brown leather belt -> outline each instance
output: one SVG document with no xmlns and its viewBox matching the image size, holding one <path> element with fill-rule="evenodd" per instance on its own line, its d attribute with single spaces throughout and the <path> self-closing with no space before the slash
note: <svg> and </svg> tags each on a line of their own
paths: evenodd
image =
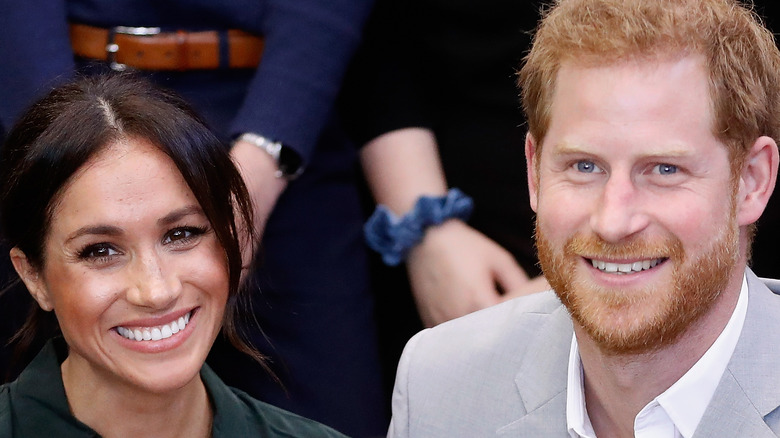
<svg viewBox="0 0 780 438">
<path fill-rule="evenodd" d="M 144 70 L 178 70 L 215 69 L 223 67 L 236 68 L 254 68 L 258 66 L 263 48 L 263 38 L 238 30 L 229 30 L 221 34 L 224 41 L 220 41 L 220 32 L 214 31 L 184 32 L 160 32 L 160 28 L 120 27 L 109 29 L 101 28 L 80 24 L 70 24 L 71 45 L 76 56 L 92 59 L 108 61 L 115 70 L 122 70 L 127 66 Z M 220 53 L 220 47 L 226 48 L 228 53 Z"/>
</svg>

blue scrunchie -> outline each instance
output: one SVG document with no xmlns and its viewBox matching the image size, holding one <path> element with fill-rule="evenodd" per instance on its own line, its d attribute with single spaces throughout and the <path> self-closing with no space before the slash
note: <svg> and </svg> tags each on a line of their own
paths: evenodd
<svg viewBox="0 0 780 438">
<path fill-rule="evenodd" d="M 367 242 L 370 247 L 381 254 L 383 262 L 390 266 L 396 266 L 404 260 L 409 252 L 423 237 L 425 231 L 429 226 L 441 224 L 449 219 L 456 218 L 466 221 L 472 213 L 473 207 L 473 200 L 458 189 L 452 187 L 446 196 L 423 196 L 418 199 L 413 209 L 407 214 L 400 218 L 383 205 L 379 205 L 364 226 L 364 234 Z"/>
</svg>

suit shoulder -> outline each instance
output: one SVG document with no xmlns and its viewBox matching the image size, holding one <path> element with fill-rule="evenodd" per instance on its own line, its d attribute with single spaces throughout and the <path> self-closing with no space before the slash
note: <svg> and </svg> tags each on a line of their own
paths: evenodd
<svg viewBox="0 0 780 438">
<path fill-rule="evenodd" d="M 565 359 L 572 339 L 572 324 L 566 309 L 552 292 L 545 292 L 509 301 L 420 332 L 410 340 L 400 360 L 393 397 L 393 417 L 390 436 L 420 436 L 433 437 L 466 436 L 487 436 L 526 413 L 526 406 L 518 392 L 518 378 L 526 373 L 536 375 L 559 374 L 548 363 L 556 364 L 564 370 L 561 374 L 565 378 Z"/>
<path fill-rule="evenodd" d="M 490 332 L 505 332 L 509 330 L 515 330 L 530 322 L 535 322 L 557 312 L 566 310 L 552 290 L 521 297 L 499 304 L 441 324 L 430 330 L 431 334 L 440 332 L 442 336 L 448 336 L 457 332 L 473 333 L 477 330 L 483 335 Z"/>
<path fill-rule="evenodd" d="M 433 328 L 424 330 L 413 337 L 407 345 L 405 354 L 430 363 L 442 360 L 457 360 L 461 356 L 468 356 L 470 360 L 475 360 L 481 353 L 485 357 L 493 357 L 496 351 L 521 356 L 530 339 L 534 339 L 539 331 L 549 322 L 555 321 L 555 327 L 570 326 L 570 319 L 565 308 L 551 290 L 514 299 L 441 324 Z M 562 337 L 570 336 L 571 330 L 561 330 Z"/>
</svg>

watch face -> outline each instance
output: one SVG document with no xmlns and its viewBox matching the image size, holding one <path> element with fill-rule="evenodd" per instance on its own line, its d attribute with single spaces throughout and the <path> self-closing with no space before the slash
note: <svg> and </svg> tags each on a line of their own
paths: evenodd
<svg viewBox="0 0 780 438">
<path fill-rule="evenodd" d="M 278 162 L 279 169 L 284 176 L 296 176 L 301 173 L 303 169 L 302 164 L 302 160 L 298 154 L 294 150 L 289 147 L 282 145 Z"/>
</svg>

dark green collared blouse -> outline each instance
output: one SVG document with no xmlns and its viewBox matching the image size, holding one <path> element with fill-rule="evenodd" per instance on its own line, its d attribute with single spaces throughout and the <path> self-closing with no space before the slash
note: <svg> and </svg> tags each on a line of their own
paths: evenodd
<svg viewBox="0 0 780 438">
<path fill-rule="evenodd" d="M 67 355 L 67 348 L 62 338 L 46 344 L 38 355 L 14 382 L 0 386 L 0 438 L 35 438 L 42 437 L 75 438 L 100 437 L 97 433 L 74 417 L 70 412 L 61 376 L 60 365 Z M 201 375 L 214 407 L 213 438 L 254 437 L 276 437 L 280 438 L 305 437 L 343 438 L 343 435 L 325 426 L 254 399 L 243 392 L 225 385 L 208 366 L 204 365 Z"/>
</svg>

